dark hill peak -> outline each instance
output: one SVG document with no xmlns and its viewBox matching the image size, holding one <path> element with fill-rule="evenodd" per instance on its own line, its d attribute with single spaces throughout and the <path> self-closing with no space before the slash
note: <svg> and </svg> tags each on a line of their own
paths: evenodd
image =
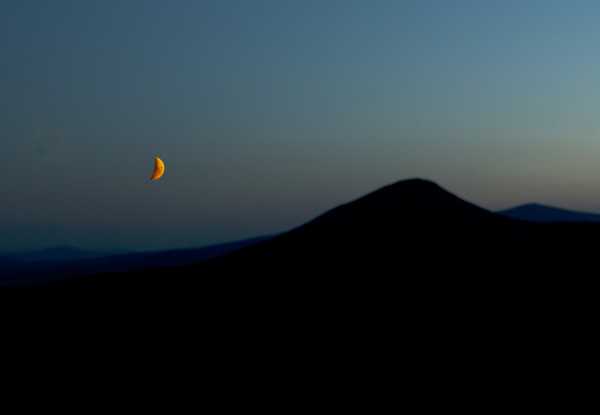
<svg viewBox="0 0 600 415">
<path fill-rule="evenodd" d="M 410 224 L 421 223 L 430 225 L 441 222 L 450 223 L 472 222 L 495 218 L 494 214 L 462 199 L 451 193 L 432 181 L 421 179 L 409 179 L 396 182 L 369 193 L 365 196 L 335 208 L 314 220 L 308 225 L 326 224 L 362 226 L 370 226 L 377 223 L 386 226 L 392 226 L 399 223 Z"/>
<path fill-rule="evenodd" d="M 385 186 L 368 194 L 356 201 L 366 200 L 389 201 L 396 199 L 401 202 L 405 203 L 409 201 L 418 201 L 425 202 L 430 199 L 442 198 L 453 199 L 458 199 L 453 195 L 434 182 L 422 179 L 409 179 L 399 181 Z"/>
<path fill-rule="evenodd" d="M 436 183 L 421 179 L 411 179 L 392 183 L 355 200 L 337 207 L 307 223 L 260 245 L 233 254 L 231 261 L 237 261 L 241 258 L 266 259 L 271 266 L 286 269 L 292 263 L 294 267 L 316 269 L 318 263 L 330 264 L 333 270 L 340 268 L 348 270 L 356 263 L 368 270 L 390 266 L 402 269 L 402 261 L 415 261 L 418 256 L 420 263 L 443 261 L 452 261 L 459 255 L 480 255 L 489 241 L 489 235 L 494 234 L 494 243 L 513 240 L 514 227 L 520 224 L 474 205 L 447 191 Z"/>
<path fill-rule="evenodd" d="M 405 189 L 410 187 L 423 189 L 438 190 L 443 190 L 443 188 L 436 183 L 430 180 L 419 178 L 411 178 L 397 181 L 388 185 L 382 187 L 380 190 L 388 189 L 403 188 Z"/>
<path fill-rule="evenodd" d="M 353 205 L 362 206 L 367 205 L 387 211 L 394 210 L 398 213 L 417 210 L 422 211 L 434 211 L 440 213 L 449 210 L 468 210 L 471 214 L 475 211 L 484 212 L 488 212 L 483 209 L 476 206 L 460 198 L 446 190 L 434 182 L 422 179 L 409 179 L 396 182 L 374 191 L 361 198 L 349 203 L 343 206 L 349 206 Z"/>
</svg>

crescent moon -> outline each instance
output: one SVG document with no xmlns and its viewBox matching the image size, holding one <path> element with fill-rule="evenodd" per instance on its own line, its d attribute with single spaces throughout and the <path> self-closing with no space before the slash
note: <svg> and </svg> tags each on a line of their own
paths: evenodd
<svg viewBox="0 0 600 415">
<path fill-rule="evenodd" d="M 150 178 L 153 181 L 159 180 L 164 174 L 165 172 L 165 165 L 163 161 L 159 157 L 155 157 L 154 160 L 154 170 Z"/>
</svg>

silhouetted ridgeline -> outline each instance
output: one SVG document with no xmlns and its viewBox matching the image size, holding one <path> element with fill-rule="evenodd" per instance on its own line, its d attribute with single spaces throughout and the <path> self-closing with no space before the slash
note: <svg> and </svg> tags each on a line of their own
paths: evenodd
<svg viewBox="0 0 600 415">
<path fill-rule="evenodd" d="M 386 290 L 393 287 L 429 287 L 433 290 L 453 289 L 463 285 L 468 291 L 479 286 L 501 290 L 514 283 L 524 288 L 535 286 L 544 281 L 540 288 L 549 287 L 550 273 L 561 272 L 575 275 L 583 273 L 583 269 L 594 256 L 594 241 L 599 233 L 600 225 L 559 223 L 555 224 L 528 223 L 490 212 L 463 200 L 429 181 L 414 179 L 395 183 L 331 210 L 304 225 L 278 236 L 195 265 L 147 270 L 134 273 L 101 275 L 71 280 L 58 285 L 63 288 L 89 286 L 146 289 L 172 289 L 202 287 L 206 284 L 244 290 L 274 290 L 279 288 L 296 292 L 306 290 L 317 293 L 321 290 Z"/>
<path fill-rule="evenodd" d="M 190 356 L 201 357 L 201 372 L 217 378 L 225 373 L 260 373 L 278 366 L 298 380 L 330 370 L 342 378 L 354 379 L 353 375 L 387 370 L 408 376 L 413 383 L 431 380 L 431 376 L 453 385 L 456 373 L 470 373 L 475 379 L 513 375 L 524 367 L 544 375 L 565 341 L 586 346 L 585 334 L 592 333 L 591 316 L 595 316 L 596 248 L 600 224 L 545 224 L 525 222 L 487 211 L 463 200 L 429 181 L 409 180 L 395 183 L 334 209 L 289 232 L 198 263 L 177 267 L 159 267 L 124 273 L 102 273 L 29 286 L 34 289 L 9 291 L 42 300 L 45 315 L 61 306 L 66 311 L 53 321 L 75 321 L 78 327 L 96 327 L 98 320 L 126 338 L 133 333 L 153 333 L 137 350 L 143 350 L 157 341 L 177 345 L 169 353 L 188 368 Z M 368 379 L 386 379 L 371 374 Z"/>
</svg>

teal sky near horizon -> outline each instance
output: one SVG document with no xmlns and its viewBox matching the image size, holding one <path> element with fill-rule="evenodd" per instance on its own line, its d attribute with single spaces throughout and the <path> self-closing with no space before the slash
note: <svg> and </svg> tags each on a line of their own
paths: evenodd
<svg viewBox="0 0 600 415">
<path fill-rule="evenodd" d="M 254 0 L 141 0 L 67 1 L 4 0 L 0 5 L 0 135 L 3 145 L 0 217 L 0 251 L 70 244 L 90 249 L 160 249 L 194 246 L 277 232 L 296 226 L 332 207 L 389 183 L 414 176 L 431 179 L 460 196 L 492 210 L 532 201 L 600 213 L 600 53 L 600 3 L 589 0 L 452 1 L 432 0 Z M 168 164 L 164 180 L 152 184 L 148 180 L 155 154 Z"/>
</svg>

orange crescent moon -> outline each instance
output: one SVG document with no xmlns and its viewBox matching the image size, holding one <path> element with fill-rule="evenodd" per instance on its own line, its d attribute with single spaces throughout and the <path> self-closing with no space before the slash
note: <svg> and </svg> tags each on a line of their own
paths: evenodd
<svg viewBox="0 0 600 415">
<path fill-rule="evenodd" d="M 150 179 L 154 181 L 158 180 L 164 175 L 165 171 L 165 165 L 163 161 L 159 157 L 155 157 L 154 162 L 154 170 Z"/>
</svg>

